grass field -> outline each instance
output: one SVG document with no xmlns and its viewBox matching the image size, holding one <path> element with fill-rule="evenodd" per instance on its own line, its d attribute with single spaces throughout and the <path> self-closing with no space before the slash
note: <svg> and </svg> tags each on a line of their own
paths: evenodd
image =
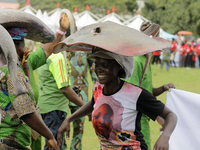
<svg viewBox="0 0 200 150">
<path fill-rule="evenodd" d="M 160 69 L 159 65 L 153 65 L 152 68 L 152 73 L 153 87 L 157 87 L 170 82 L 174 84 L 177 90 L 178 89 L 183 90 L 200 94 L 200 70 L 198 69 L 190 68 L 192 69 L 180 68 L 170 68 L 169 72 L 166 71 L 166 68 L 163 68 L 163 70 Z M 84 134 L 83 137 L 83 144 L 82 149 L 85 150 L 99 150 L 99 143 L 96 135 L 92 126 L 92 123 L 88 121 L 88 118 L 86 117 Z M 159 131 L 160 127 L 158 123 L 156 122 L 150 121 L 151 133 L 151 146 L 152 148 L 154 144 L 159 136 L 160 132 Z M 156 98 L 158 99 L 165 103 L 166 102 L 166 98 L 167 92 L 166 92 Z M 68 146 L 68 150 L 69 150 L 70 145 L 70 141 L 71 140 L 67 141 Z M 71 133 L 72 135 L 72 130 Z M 44 145 L 44 140 L 43 143 Z"/>
</svg>

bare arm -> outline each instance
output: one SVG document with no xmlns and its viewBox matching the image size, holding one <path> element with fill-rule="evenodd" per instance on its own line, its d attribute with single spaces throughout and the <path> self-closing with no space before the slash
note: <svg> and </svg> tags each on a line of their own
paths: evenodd
<svg viewBox="0 0 200 150">
<path fill-rule="evenodd" d="M 154 96 L 158 96 L 164 92 L 167 91 L 171 92 L 169 91 L 171 91 L 170 88 L 175 88 L 174 84 L 172 83 L 168 83 L 170 84 L 165 84 L 162 86 L 154 88 L 156 87 L 153 87 L 153 94 Z"/>
<path fill-rule="evenodd" d="M 82 100 L 79 99 L 77 95 L 74 91 L 70 86 L 66 86 L 60 89 L 63 94 L 64 94 L 66 98 L 77 105 L 81 107 L 81 106 L 85 104 Z"/>
<path fill-rule="evenodd" d="M 93 110 L 92 100 L 89 101 L 74 113 L 72 115 L 65 119 L 65 120 L 62 124 L 58 130 L 57 138 L 58 144 L 59 146 L 62 140 L 62 133 L 65 132 L 66 132 L 67 139 L 69 139 L 70 127 L 70 122 L 71 122 L 82 117 L 86 115 L 91 114 L 91 113 Z"/>
<path fill-rule="evenodd" d="M 57 143 L 52 133 L 49 129 L 45 124 L 42 119 L 41 119 L 37 113 L 38 112 L 33 112 L 35 113 L 28 114 L 21 117 L 22 120 L 30 127 L 46 138 L 48 139 L 47 143 L 49 147 L 52 147 L 57 150 Z"/>
<path fill-rule="evenodd" d="M 50 43 L 47 43 L 43 45 L 43 48 L 47 59 L 51 54 L 52 54 L 54 46 L 62 40 L 63 37 L 64 36 L 58 33 L 56 33 L 56 40 Z M 70 22 L 69 23 L 69 18 L 67 17 L 61 17 L 60 22 L 60 30 L 64 32 L 68 29 Z"/>
<path fill-rule="evenodd" d="M 160 136 L 156 142 L 154 146 L 154 149 L 156 150 L 160 150 L 160 149 L 164 150 L 168 150 L 169 148 L 169 140 L 172 133 L 175 128 L 177 122 L 177 118 L 176 114 L 172 112 L 169 108 L 165 106 L 165 107 L 161 115 L 160 115 L 165 121 L 165 127 L 162 134 Z"/>
</svg>

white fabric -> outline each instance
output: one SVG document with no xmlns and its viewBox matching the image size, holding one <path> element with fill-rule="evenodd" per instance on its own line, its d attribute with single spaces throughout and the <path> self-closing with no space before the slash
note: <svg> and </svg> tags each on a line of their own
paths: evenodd
<svg viewBox="0 0 200 150">
<path fill-rule="evenodd" d="M 168 107 L 177 115 L 178 119 L 176 127 L 170 138 L 169 145 L 170 146 L 169 150 L 199 150 L 200 148 L 200 137 L 199 139 L 200 131 L 199 127 L 200 123 L 200 94 L 197 94 L 185 91 L 174 89 L 172 89 L 171 92 L 167 92 L 167 101 L 166 106 Z"/>
</svg>

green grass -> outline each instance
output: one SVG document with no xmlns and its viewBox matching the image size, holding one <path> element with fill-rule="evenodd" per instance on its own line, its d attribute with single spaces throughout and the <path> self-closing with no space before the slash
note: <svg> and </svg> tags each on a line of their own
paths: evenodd
<svg viewBox="0 0 200 150">
<path fill-rule="evenodd" d="M 170 82 L 174 84 L 177 90 L 178 89 L 183 90 L 200 94 L 200 70 L 198 69 L 192 68 L 188 70 L 185 68 L 170 68 L 169 72 L 167 72 L 166 68 L 160 69 L 159 65 L 153 65 L 152 68 L 152 75 L 153 87 L 157 87 Z M 86 117 L 84 134 L 83 137 L 83 150 L 98 150 L 99 148 L 99 142 L 95 133 L 91 122 L 89 122 L 87 117 Z M 159 129 L 160 129 L 160 125 L 156 122 L 150 121 L 151 133 L 151 145 L 153 149 L 153 147 L 160 134 Z M 156 98 L 160 100 L 166 104 L 166 100 L 167 92 L 166 92 Z M 70 141 L 71 140 L 67 141 L 68 146 L 68 150 L 69 150 L 70 145 Z M 72 130 L 71 133 L 72 135 Z"/>
</svg>

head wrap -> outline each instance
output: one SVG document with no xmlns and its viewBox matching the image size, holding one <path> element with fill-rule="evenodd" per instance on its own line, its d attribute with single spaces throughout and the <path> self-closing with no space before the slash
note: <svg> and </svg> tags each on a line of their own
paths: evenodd
<svg viewBox="0 0 200 150">
<path fill-rule="evenodd" d="M 146 21 L 148 22 L 143 22 L 140 27 L 140 31 L 149 36 L 158 37 L 159 35 L 160 25 L 157 24 L 150 21 Z"/>
<path fill-rule="evenodd" d="M 115 59 L 118 64 L 124 69 L 125 73 L 126 73 L 125 78 L 126 79 L 130 77 L 131 77 L 131 76 L 133 72 L 134 65 L 134 61 L 132 56 L 126 56 L 118 55 L 118 54 L 106 51 L 99 50 L 99 51 L 94 52 L 92 55 L 88 56 L 89 59 L 99 57 L 99 58 L 110 59 Z"/>
<path fill-rule="evenodd" d="M 27 33 L 27 29 L 23 28 L 8 28 L 7 30 L 11 36 L 13 40 L 23 40 L 24 38 L 25 36 L 26 38 Z"/>
</svg>

